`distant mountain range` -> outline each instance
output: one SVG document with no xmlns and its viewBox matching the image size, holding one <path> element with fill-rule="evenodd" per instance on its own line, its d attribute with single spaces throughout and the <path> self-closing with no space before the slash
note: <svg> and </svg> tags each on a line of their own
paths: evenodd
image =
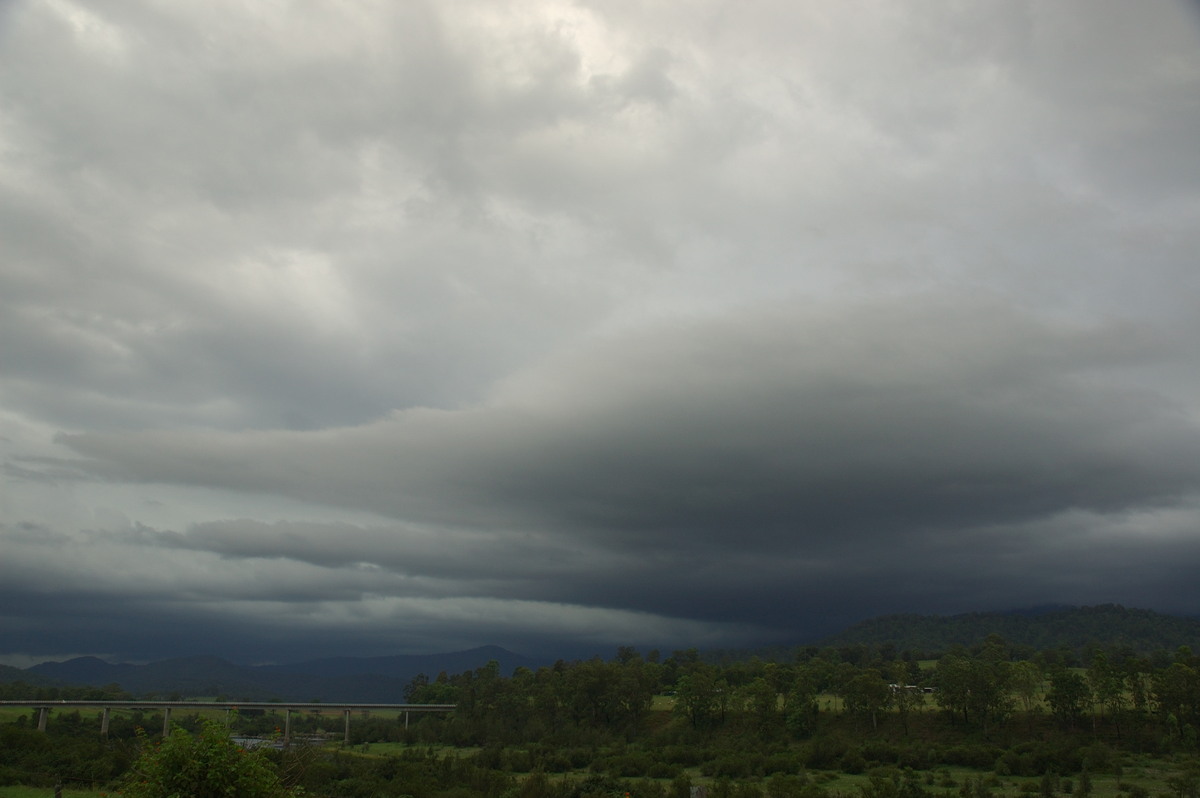
<svg viewBox="0 0 1200 798">
<path fill-rule="evenodd" d="M 160 697 L 224 696 L 231 700 L 260 700 L 403 703 L 405 687 L 420 673 L 433 680 L 442 672 L 452 675 L 470 671 L 496 660 L 505 676 L 519 667 L 539 668 L 551 660 L 526 657 L 495 645 L 451 653 L 360 658 L 343 656 L 281 665 L 241 666 L 216 657 L 202 656 L 170 659 L 142 665 L 109 663 L 94 657 L 82 657 L 62 662 L 47 662 L 25 669 L 0 665 L 0 683 L 24 682 L 33 686 L 64 685 L 102 687 L 115 684 L 139 698 Z M 973 613 L 949 616 L 891 615 L 864 621 L 814 644 L 820 647 L 892 645 L 895 649 L 934 657 L 957 646 L 969 648 L 998 633 L 1012 646 L 1035 650 L 1068 649 L 1078 655 L 1090 647 L 1126 648 L 1143 655 L 1187 645 L 1200 652 L 1200 620 L 1113 605 L 1086 607 L 1053 606 L 999 613 Z M 719 652 L 720 658 L 747 659 L 752 656 L 790 660 L 796 649 L 775 648 L 768 651 Z"/>
<path fill-rule="evenodd" d="M 365 658 L 339 657 L 280 665 L 241 666 L 216 657 L 198 656 L 170 659 L 142 665 L 109 663 L 94 657 L 81 657 L 62 662 L 45 662 L 26 669 L 4 668 L 0 673 L 0 682 L 24 681 L 36 685 L 59 684 L 101 687 L 114 684 L 137 696 L 225 696 L 232 700 L 336 701 L 375 703 L 403 703 L 404 689 L 414 677 L 424 673 L 431 681 L 443 672 L 451 675 L 480 668 L 493 660 L 499 664 L 502 673 L 509 674 L 520 666 L 535 668 L 548 664 L 492 645 L 463 651 L 429 655 L 403 655 Z"/>
</svg>

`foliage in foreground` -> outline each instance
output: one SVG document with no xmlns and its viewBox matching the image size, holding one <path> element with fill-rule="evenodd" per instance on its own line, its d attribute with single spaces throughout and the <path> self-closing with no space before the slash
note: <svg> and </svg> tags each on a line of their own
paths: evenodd
<svg viewBox="0 0 1200 798">
<path fill-rule="evenodd" d="M 142 752 L 125 778 L 122 791 L 127 798 L 172 798 L 187 796 L 194 798 L 288 798 L 296 793 L 283 786 L 274 766 L 266 757 L 264 749 L 243 749 L 235 743 L 224 725 L 209 721 L 194 735 L 177 728 L 165 740 L 151 743 L 143 731 L 140 735 L 143 743 Z"/>
</svg>

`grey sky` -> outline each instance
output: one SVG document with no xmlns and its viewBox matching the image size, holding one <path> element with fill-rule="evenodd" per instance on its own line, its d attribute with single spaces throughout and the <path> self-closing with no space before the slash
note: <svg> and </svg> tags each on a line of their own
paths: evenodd
<svg viewBox="0 0 1200 798">
<path fill-rule="evenodd" d="M 1048 603 L 1115 603 L 1200 614 L 1200 268 L 1200 9 L 1186 2 L 775 3 L 471 2 L 104 4 L 28 0 L 0 6 L 0 662 L 23 663 L 84 653 L 129 660 L 208 652 L 248 661 L 433 651 L 495 643 L 530 652 L 721 646 L 799 640 L 878 613 L 987 611 Z"/>
</svg>

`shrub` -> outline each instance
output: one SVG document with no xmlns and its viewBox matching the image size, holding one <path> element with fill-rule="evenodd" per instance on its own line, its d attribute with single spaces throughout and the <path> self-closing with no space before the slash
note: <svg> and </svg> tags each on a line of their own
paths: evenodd
<svg viewBox="0 0 1200 798">
<path fill-rule="evenodd" d="M 583 798 L 587 796 L 604 796 L 619 795 L 625 792 L 624 787 L 621 783 L 609 776 L 601 775 L 591 775 L 582 781 L 572 792 L 572 798 Z"/>
<path fill-rule="evenodd" d="M 917 770 L 929 770 L 934 762 L 932 751 L 925 747 L 910 746 L 897 751 L 896 763 L 899 767 Z"/>
<path fill-rule="evenodd" d="M 878 765 L 894 764 L 898 761 L 899 753 L 897 747 L 886 742 L 882 741 L 868 741 L 861 746 L 860 750 L 865 759 Z"/>
<path fill-rule="evenodd" d="M 959 745 L 946 748 L 942 754 L 943 763 L 979 769 L 986 769 L 994 766 L 1002 751 L 995 746 L 979 745 Z"/>
<path fill-rule="evenodd" d="M 552 773 L 564 773 L 572 769 L 573 765 L 569 757 L 562 754 L 554 753 L 550 753 L 545 755 L 541 763 L 542 768 L 547 772 Z"/>
<path fill-rule="evenodd" d="M 847 745 L 842 741 L 833 737 L 822 737 L 810 741 L 806 747 L 806 754 L 804 758 L 804 764 L 808 769 L 819 770 L 828 770 L 837 769 L 840 762 L 847 753 Z"/>
<path fill-rule="evenodd" d="M 809 784 L 807 777 L 777 773 L 767 781 L 766 794 L 769 798 L 802 798 L 805 793 L 805 789 Z"/>
<path fill-rule="evenodd" d="M 680 768 L 665 762 L 661 762 L 655 761 L 649 768 L 645 775 L 652 779 L 672 779 L 680 772 Z"/>
<path fill-rule="evenodd" d="M 687 767 L 699 766 L 705 759 L 704 751 L 699 746 L 668 745 L 661 750 L 660 758 L 664 761 Z"/>
<path fill-rule="evenodd" d="M 858 750 L 853 750 L 846 753 L 841 759 L 839 765 L 839 769 L 844 773 L 852 775 L 856 774 L 860 774 L 867 768 L 867 761 Z"/>
<path fill-rule="evenodd" d="M 763 770 L 764 774 L 803 774 L 805 769 L 803 760 L 793 752 L 779 752 L 767 756 L 764 762 Z"/>
<path fill-rule="evenodd" d="M 228 728 L 211 721 L 205 723 L 197 734 L 193 735 L 178 727 L 164 741 L 151 743 L 143 731 L 140 735 L 143 750 L 124 780 L 123 791 L 126 798 L 167 798 L 186 794 L 192 798 L 290 798 L 294 793 L 284 787 L 262 749 L 248 750 L 240 748 L 230 738 Z"/>
</svg>

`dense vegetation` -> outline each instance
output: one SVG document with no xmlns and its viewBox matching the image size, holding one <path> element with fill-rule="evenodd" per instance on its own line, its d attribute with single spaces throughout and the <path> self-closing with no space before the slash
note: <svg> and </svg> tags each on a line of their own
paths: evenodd
<svg viewBox="0 0 1200 798">
<path fill-rule="evenodd" d="M 423 717 L 408 726 L 392 717 L 354 718 L 350 747 L 295 746 L 260 753 L 284 787 L 327 796 L 407 795 L 416 798 L 564 798 L 630 793 L 631 798 L 690 798 L 692 786 L 705 785 L 711 798 L 893 798 L 1022 796 L 1090 798 L 1101 784 L 1108 795 L 1196 797 L 1200 783 L 1200 659 L 1187 648 L 1141 655 L 1126 647 L 1090 651 L 1083 660 L 1063 651 L 1031 652 L 994 635 L 970 648 L 956 648 L 929 662 L 889 644 L 801 650 L 787 661 L 706 662 L 696 651 L 678 651 L 667 657 L 621 648 L 611 660 L 567 662 L 505 676 L 495 664 L 462 674 L 415 678 L 407 687 L 407 701 L 459 704 L 452 715 Z M 147 755 L 145 730 L 161 730 L 161 719 L 132 713 L 112 719 L 109 741 L 100 741 L 94 719 L 75 713 L 57 713 L 44 734 L 26 714 L 0 727 L 0 783 L 119 785 Z M 236 719 L 238 733 L 270 733 L 279 718 L 247 715 Z M 318 732 L 330 717 L 293 718 L 293 733 Z M 180 719 L 180 728 L 196 736 L 211 728 L 198 713 Z"/>
<path fill-rule="evenodd" d="M 890 642 L 910 652 L 944 652 L 957 645 L 968 646 L 992 633 L 1000 634 L 1015 648 L 1028 652 L 1052 650 L 1068 651 L 1077 656 L 1087 657 L 1089 651 L 1106 649 L 1127 649 L 1143 655 L 1184 645 L 1200 651 L 1200 619 L 1166 615 L 1152 611 L 1108 604 L 1082 607 L 1045 607 L 1016 612 L 992 613 L 971 613 L 949 616 L 899 615 L 885 616 L 861 622 L 824 641 L 823 645 L 840 647 L 853 644 L 876 645 Z"/>
</svg>

